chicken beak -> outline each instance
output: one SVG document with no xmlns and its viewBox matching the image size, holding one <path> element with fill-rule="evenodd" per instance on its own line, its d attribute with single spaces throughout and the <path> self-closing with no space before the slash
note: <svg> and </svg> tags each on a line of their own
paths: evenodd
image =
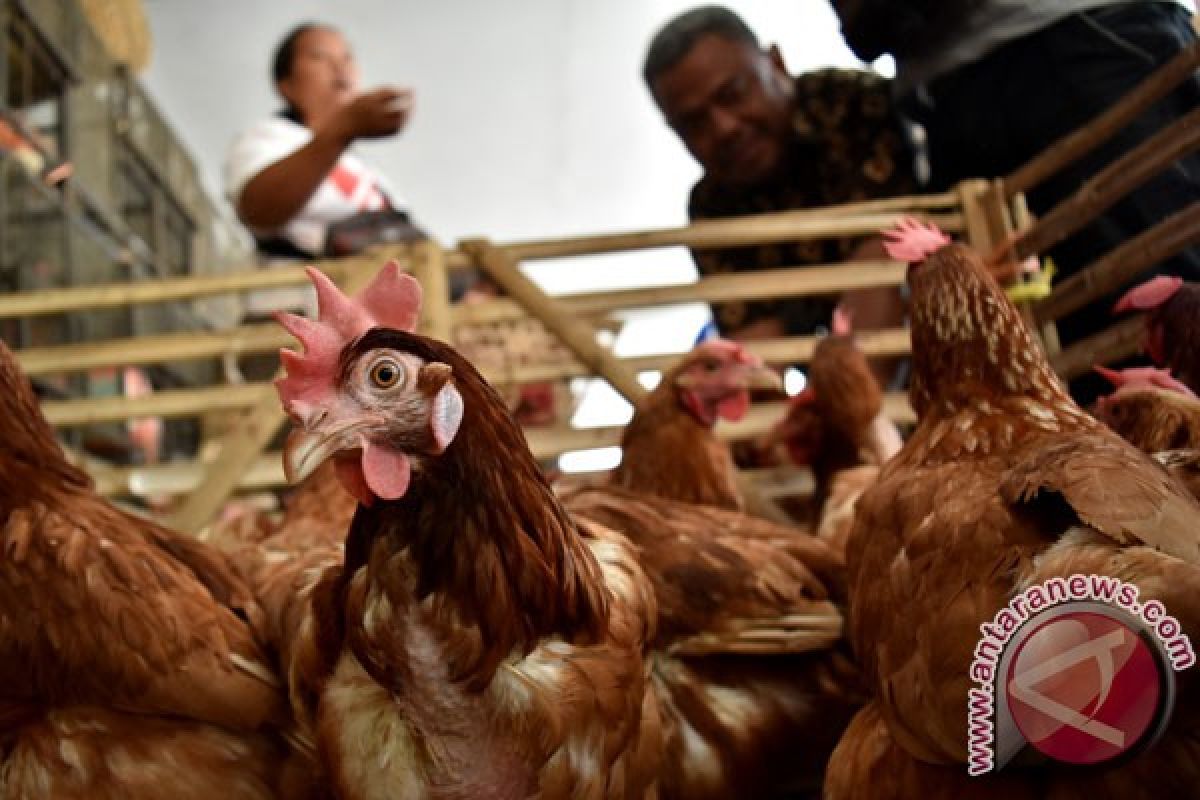
<svg viewBox="0 0 1200 800">
<path fill-rule="evenodd" d="M 282 457 L 285 477 L 289 484 L 296 484 L 308 477 L 323 463 L 331 457 L 341 448 L 343 439 L 337 432 L 311 431 L 301 428 L 296 428 L 289 435 L 284 446 Z"/>
<path fill-rule="evenodd" d="M 784 385 L 782 379 L 776 371 L 765 365 L 750 368 L 745 377 L 747 389 L 766 390 L 772 390 L 784 393 Z"/>
</svg>

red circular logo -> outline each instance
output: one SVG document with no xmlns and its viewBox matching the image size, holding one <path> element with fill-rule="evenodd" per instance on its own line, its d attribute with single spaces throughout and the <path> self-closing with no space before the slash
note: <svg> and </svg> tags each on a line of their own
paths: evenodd
<svg viewBox="0 0 1200 800">
<path fill-rule="evenodd" d="M 1078 764 L 1093 764 L 1114 758 L 1136 746 L 1158 718 L 1163 695 L 1161 668 L 1158 657 L 1138 633 L 1118 619 L 1099 613 L 1082 611 L 1063 614 L 1040 625 L 1022 642 L 1009 666 L 1005 687 L 1009 709 L 1020 732 L 1036 749 L 1056 760 Z"/>
</svg>

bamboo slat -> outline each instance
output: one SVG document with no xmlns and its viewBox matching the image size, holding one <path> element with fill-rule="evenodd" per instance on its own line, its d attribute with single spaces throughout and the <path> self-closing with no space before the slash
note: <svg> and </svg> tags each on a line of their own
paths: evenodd
<svg viewBox="0 0 1200 800">
<path fill-rule="evenodd" d="M 261 323 L 218 332 L 192 331 L 158 334 L 153 336 L 125 338 L 23 349 L 15 353 L 23 371 L 30 376 L 68 373 L 113 366 L 137 366 L 222 357 L 225 353 L 250 354 L 268 352 L 293 345 L 295 340 L 275 323 Z"/>
<path fill-rule="evenodd" d="M 151 466 L 116 468 L 93 474 L 98 492 L 105 496 L 151 496 L 160 494 L 179 495 L 194 492 L 204 479 L 208 466 L 196 461 Z M 256 459 L 240 478 L 235 488 L 239 491 L 253 491 L 264 490 L 286 486 L 282 465 L 281 454 L 276 452 L 263 455 Z"/>
<path fill-rule="evenodd" d="M 1195 202 L 1118 246 L 1078 273 L 1060 282 L 1051 296 L 1037 306 L 1036 313 L 1039 320 L 1057 320 L 1115 291 L 1136 278 L 1144 271 L 1189 247 L 1200 244 L 1200 202 Z"/>
<path fill-rule="evenodd" d="M 825 209 L 785 212 L 732 219 L 708 220 L 677 228 L 564 239 L 517 243 L 506 247 L 517 260 L 558 257 L 678 245 L 705 248 L 819 237 L 869 234 L 891 225 L 901 214 L 880 212 L 891 209 L 916 211 L 952 207 L 956 201 L 953 192 L 925 197 L 897 198 Z M 307 279 L 300 265 L 242 270 L 214 275 L 199 275 L 139 282 L 38 290 L 0 297 L 0 318 L 26 317 L 146 304 L 192 300 L 233 292 L 307 285 Z M 392 257 L 404 259 L 405 246 L 374 247 L 369 254 L 381 263 Z M 954 212 L 930 217 L 951 232 L 962 230 L 962 217 Z M 471 264 L 468 255 L 455 250 L 443 254 L 448 269 L 463 269 Z M 341 277 L 341 259 L 316 261 L 313 265 L 338 281 Z"/>
<path fill-rule="evenodd" d="M 1019 258 L 1043 252 L 1082 228 L 1134 189 L 1166 169 L 1185 155 L 1200 148 L 1200 108 L 1197 108 L 1129 151 L 1086 182 L 1073 194 L 1045 215 L 1027 231 L 1014 240 L 1013 246 Z"/>
<path fill-rule="evenodd" d="M 573 314 L 592 314 L 689 302 L 717 302 L 835 294 L 846 290 L 901 285 L 905 279 L 906 264 L 887 260 L 864 260 L 835 264 L 789 267 L 745 273 L 708 276 L 688 284 L 555 296 L 555 300 Z M 478 304 L 454 306 L 453 311 L 455 324 L 483 324 L 514 319 L 524 316 L 524 310 L 512 300 L 500 298 Z"/>
<path fill-rule="evenodd" d="M 0 297 L 0 318 L 25 317 L 166 302 L 191 300 L 226 293 L 257 289 L 299 286 L 307 283 L 307 278 L 300 266 L 263 268 L 253 272 L 236 272 L 217 275 L 200 275 L 138 282 L 29 291 Z M 340 279 L 338 262 L 322 262 L 319 266 L 336 281 Z"/>
<path fill-rule="evenodd" d="M 185 301 L 242 291 L 309 285 L 302 266 L 280 266 L 249 269 L 212 275 L 198 275 L 134 282 L 38 290 L 0 296 L 0 318 L 26 317 L 167 302 Z M 367 258 L 380 265 L 393 257 L 407 264 L 405 245 L 387 245 L 372 248 L 359 258 Z M 313 262 L 314 266 L 341 284 L 347 259 L 329 259 Z"/>
<path fill-rule="evenodd" d="M 987 253 L 992 250 L 993 242 L 986 215 L 982 205 L 983 197 L 988 187 L 987 180 L 964 180 L 956 186 L 962 210 L 965 236 L 968 244 L 981 253 Z"/>
<path fill-rule="evenodd" d="M 1122 320 L 1104 331 L 1072 344 L 1051 358 L 1051 364 L 1059 375 L 1067 381 L 1091 371 L 1094 365 L 1106 364 L 1135 355 L 1139 352 L 1144 329 L 1144 320 L 1140 315 Z"/>
<path fill-rule="evenodd" d="M 596 341 L 596 330 L 564 309 L 520 272 L 516 261 L 506 251 L 496 248 L 485 241 L 476 240 L 462 243 L 459 247 L 475 258 L 477 262 L 510 296 L 524 307 L 526 311 L 560 339 L 573 354 L 592 371 L 606 380 L 631 403 L 636 405 L 647 393 L 635 376 L 612 352 Z"/>
<path fill-rule="evenodd" d="M 1048 148 L 1003 180 L 1004 190 L 1008 197 L 1027 192 L 1094 149 L 1191 76 L 1200 68 L 1200 44 L 1192 44 L 1106 111 Z"/>
<path fill-rule="evenodd" d="M 193 416 L 210 411 L 236 411 L 251 406 L 269 390 L 274 392 L 270 384 L 257 383 L 232 386 L 220 386 L 191 389 L 163 390 L 142 397 L 95 397 L 76 400 L 44 402 L 41 406 L 44 414 L 52 426 L 62 428 L 148 417 L 179 418 Z"/>
<path fill-rule="evenodd" d="M 934 222 L 948 232 L 962 231 L 963 219 L 958 213 L 932 213 L 914 210 L 883 212 L 840 213 L 834 208 L 779 212 L 749 217 L 703 220 L 684 227 L 563 239 L 521 242 L 503 245 L 513 260 L 522 261 L 677 246 L 699 249 L 709 249 L 812 239 L 870 235 L 891 227 L 904 216 L 917 216 Z"/>
<path fill-rule="evenodd" d="M 412 274 L 422 286 L 422 301 L 417 329 L 423 334 L 442 341 L 450 341 L 452 333 L 452 323 L 448 279 L 444 252 L 434 240 L 426 240 L 414 244 L 412 254 Z"/>
</svg>

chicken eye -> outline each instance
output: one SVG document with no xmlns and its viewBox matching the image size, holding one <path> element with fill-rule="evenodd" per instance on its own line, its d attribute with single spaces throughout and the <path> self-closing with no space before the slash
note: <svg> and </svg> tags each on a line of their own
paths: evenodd
<svg viewBox="0 0 1200 800">
<path fill-rule="evenodd" d="M 373 365 L 369 374 L 370 380 L 375 387 L 381 389 L 389 389 L 394 387 L 400 380 L 403 374 L 402 367 L 392 359 L 383 359 Z"/>
</svg>

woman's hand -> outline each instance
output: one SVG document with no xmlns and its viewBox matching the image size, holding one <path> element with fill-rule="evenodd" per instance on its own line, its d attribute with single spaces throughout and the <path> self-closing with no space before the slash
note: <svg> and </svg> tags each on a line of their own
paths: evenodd
<svg viewBox="0 0 1200 800">
<path fill-rule="evenodd" d="M 331 113 L 329 117 L 315 128 L 313 138 L 299 150 L 265 168 L 246 183 L 237 200 L 237 211 L 240 219 L 250 227 L 260 230 L 272 230 L 283 226 L 301 210 L 336 164 L 343 153 L 356 139 L 388 137 L 397 134 L 406 124 L 413 105 L 412 90 L 385 86 L 360 95 Z"/>
<path fill-rule="evenodd" d="M 383 87 L 359 95 L 332 115 L 326 125 L 329 133 L 348 145 L 356 139 L 368 138 L 381 138 L 394 135 L 405 126 L 413 106 L 413 90 L 393 87 Z"/>
</svg>

